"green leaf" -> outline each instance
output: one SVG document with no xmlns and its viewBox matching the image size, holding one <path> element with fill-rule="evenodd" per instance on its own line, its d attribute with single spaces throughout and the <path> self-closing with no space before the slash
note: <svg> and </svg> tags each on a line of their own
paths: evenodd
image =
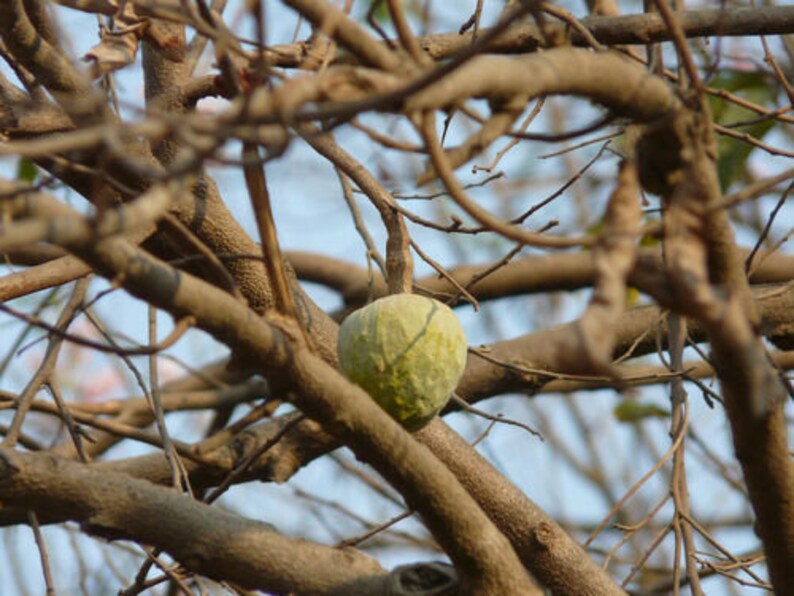
<svg viewBox="0 0 794 596">
<path fill-rule="evenodd" d="M 369 4 L 369 10 L 372 10 L 372 6 L 376 5 L 372 13 L 373 20 L 380 26 L 386 26 L 391 24 L 391 15 L 389 11 L 388 4 L 383 0 L 372 0 Z M 421 3 L 414 1 L 403 1 L 403 8 L 404 14 L 408 17 L 414 17 L 418 19 L 422 19 L 423 7 Z"/>
<path fill-rule="evenodd" d="M 375 9 L 372 14 L 374 21 L 380 25 L 387 25 L 390 21 L 390 15 L 388 9 L 387 3 L 384 1 L 379 1 Z"/>
<path fill-rule="evenodd" d="M 632 401 L 624 401 L 615 406 L 613 413 L 616 419 L 621 422 L 628 423 L 638 422 L 648 418 L 666 418 L 670 416 L 667 410 L 656 405 Z"/>
<path fill-rule="evenodd" d="M 776 87 L 770 84 L 763 72 L 727 72 L 712 80 L 712 86 L 724 89 L 752 102 L 767 107 L 774 106 L 777 94 Z M 721 185 L 724 192 L 740 178 L 746 166 L 747 159 L 755 147 L 743 141 L 721 135 L 718 139 L 718 149 L 719 153 L 718 172 Z M 759 120 L 759 114 L 720 97 L 709 96 L 710 105 L 715 122 L 724 125 L 729 125 L 741 122 Z M 775 119 L 767 119 L 741 127 L 736 131 L 750 134 L 757 139 L 762 139 L 775 124 Z"/>
<path fill-rule="evenodd" d="M 625 302 L 625 308 L 631 308 L 637 305 L 639 302 L 641 295 L 640 291 L 636 288 L 631 286 L 627 286 L 625 293 L 626 297 Z"/>
<path fill-rule="evenodd" d="M 21 158 L 18 163 L 16 176 L 17 180 L 28 182 L 29 184 L 33 184 L 38 176 L 38 172 L 37 168 L 33 162 L 25 158 Z"/>
</svg>

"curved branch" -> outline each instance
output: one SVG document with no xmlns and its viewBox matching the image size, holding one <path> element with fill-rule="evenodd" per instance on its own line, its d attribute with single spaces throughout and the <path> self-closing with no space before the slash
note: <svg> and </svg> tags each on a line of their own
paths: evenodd
<svg viewBox="0 0 794 596">
<path fill-rule="evenodd" d="M 27 69 L 50 92 L 69 115 L 78 123 L 83 122 L 95 121 L 98 115 L 104 114 L 103 104 L 94 97 L 88 77 L 83 76 L 60 50 L 49 43 L 36 28 L 30 19 L 22 0 L 10 0 L 0 3 L 0 37 L 16 61 Z"/>
<path fill-rule="evenodd" d="M 591 286 L 595 279 L 595 269 L 592 256 L 589 252 L 569 252 L 556 254 L 527 256 L 507 263 L 497 262 L 478 265 L 463 265 L 450 268 L 448 272 L 458 285 L 465 287 L 479 302 L 507 297 L 558 291 L 573 291 Z M 300 280 L 324 285 L 338 292 L 348 308 L 356 308 L 364 304 L 371 295 L 376 298 L 386 295 L 386 286 L 381 276 L 375 272 L 370 284 L 370 273 L 366 268 L 322 254 L 287 250 L 286 255 Z M 639 250 L 637 260 L 628 277 L 629 285 L 657 299 L 664 296 L 668 283 L 662 262 L 660 248 L 644 248 Z M 779 283 L 794 280 L 794 256 L 776 253 L 761 253 L 758 265 L 749 277 L 753 284 Z M 460 298 L 457 286 L 441 276 L 433 275 L 415 280 L 415 291 L 459 304 Z M 742 249 L 742 256 L 750 252 Z"/>
<path fill-rule="evenodd" d="M 479 56 L 472 59 L 433 85 L 414 94 L 405 101 L 404 109 L 409 112 L 449 107 L 467 98 L 509 98 L 522 94 L 530 98 L 551 95 L 574 95 L 587 98 L 605 106 L 617 115 L 643 122 L 662 118 L 676 108 L 678 101 L 672 89 L 660 78 L 650 73 L 644 68 L 619 54 L 610 52 L 593 53 L 586 50 L 570 48 L 555 48 L 543 53 L 521 57 Z"/>
<path fill-rule="evenodd" d="M 121 239 L 111 238 L 92 245 L 77 244 L 67 247 L 105 276 L 122 281 L 124 287 L 134 295 L 178 317 L 192 314 L 200 327 L 236 351 L 247 354 L 249 361 L 272 381 L 284 382 L 297 391 L 296 403 L 306 414 L 322 422 L 324 428 L 343 441 L 364 461 L 369 462 L 400 491 L 409 505 L 421 514 L 433 534 L 453 560 L 463 583 L 469 590 L 496 593 L 520 593 L 531 588 L 531 583 L 509 542 L 492 524 L 457 481 L 454 475 L 373 402 L 365 392 L 345 379 L 342 375 L 299 343 L 301 335 L 290 321 L 272 320 L 270 325 L 228 294 L 189 275 L 171 268 Z"/>
<path fill-rule="evenodd" d="M 53 515 L 79 522 L 86 532 L 109 539 L 131 539 L 163 549 L 187 568 L 212 578 L 234 582 L 249 588 L 281 592 L 340 594 L 370 592 L 373 583 L 383 585 L 385 573 L 375 561 L 353 549 L 337 549 L 281 536 L 268 524 L 238 516 L 191 499 L 172 490 L 130 477 L 44 454 L 28 454 L 0 447 L 0 495 L 6 507 L 33 509 L 48 517 Z M 306 573 L 305 561 L 312 561 L 311 573 Z"/>
<path fill-rule="evenodd" d="M 316 28 L 324 32 L 329 31 L 331 36 L 343 46 L 354 54 L 363 64 L 373 66 L 388 71 L 400 70 L 402 63 L 401 59 L 384 44 L 379 43 L 362 27 L 342 11 L 327 2 L 315 0 L 283 0 L 286 4 L 308 20 Z"/>
<path fill-rule="evenodd" d="M 794 33 L 794 6 L 759 6 L 727 9 L 709 9 L 686 11 L 676 13 L 686 38 L 707 37 L 772 35 Z M 616 16 L 590 16 L 579 19 L 579 23 L 600 43 L 606 45 L 637 45 L 656 42 L 670 41 L 673 37 L 659 14 L 652 13 Z M 500 35 L 486 47 L 487 52 L 509 54 L 530 53 L 546 46 L 546 38 L 532 22 L 516 24 Z M 473 43 L 475 35 L 472 30 L 461 34 L 457 32 L 426 35 L 418 38 L 421 49 L 434 60 L 444 60 L 468 47 Z M 302 43 L 273 46 L 268 54 L 270 65 L 293 68 L 300 66 L 303 58 Z M 590 42 L 579 31 L 570 31 L 566 23 L 546 22 L 550 39 L 569 38 L 574 46 L 590 47 Z M 487 35 L 489 28 L 483 28 L 478 31 L 479 36 Z M 350 58 L 346 56 L 338 59 L 340 63 Z"/>
<path fill-rule="evenodd" d="M 67 58 L 42 37 L 30 20 L 22 0 L 10 0 L 0 5 L 0 34 L 6 46 L 20 64 L 33 73 L 37 80 L 43 84 L 52 92 L 57 94 L 82 95 L 86 94 L 90 88 L 87 79 L 80 76 Z"/>
<path fill-rule="evenodd" d="M 663 79 L 650 73 L 640 65 L 615 52 L 594 53 L 581 49 L 558 47 L 543 53 L 519 57 L 493 56 L 475 56 L 459 64 L 437 66 L 409 77 L 358 67 L 336 66 L 314 76 L 294 79 L 275 90 L 259 88 L 249 97 L 237 99 L 221 118 L 224 123 L 271 124 L 285 121 L 299 122 L 324 118 L 348 118 L 369 110 L 387 112 L 398 111 L 410 114 L 436 109 L 448 109 L 469 98 L 509 101 L 516 96 L 525 96 L 527 100 L 546 95 L 574 95 L 590 99 L 608 108 L 615 115 L 641 122 L 655 121 L 672 113 L 680 104 L 674 92 Z M 323 103 L 316 109 L 300 109 L 309 103 Z"/>
<path fill-rule="evenodd" d="M 441 421 L 436 420 L 417 433 L 417 438 L 448 466 L 514 546 L 524 564 L 541 583 L 554 594 L 596 594 L 603 596 L 625 594 L 604 570 L 592 560 L 578 544 L 551 518 L 500 473 L 465 441 Z"/>
</svg>

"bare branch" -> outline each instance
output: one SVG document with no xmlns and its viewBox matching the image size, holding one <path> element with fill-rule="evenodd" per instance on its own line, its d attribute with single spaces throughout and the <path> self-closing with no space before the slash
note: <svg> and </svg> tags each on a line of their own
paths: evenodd
<svg viewBox="0 0 794 596">
<path fill-rule="evenodd" d="M 336 549 L 280 536 L 271 525 L 237 516 L 193 500 L 174 491 L 142 481 L 42 454 L 25 454 L 2 447 L 0 451 L 0 493 L 6 506 L 30 508 L 76 521 L 89 533 L 109 539 L 132 539 L 162 548 L 187 568 L 211 577 L 230 580 L 248 588 L 282 592 L 292 590 L 333 594 L 356 592 L 371 593 L 370 582 L 382 582 L 384 573 L 376 562 L 352 549 Z M 307 559 L 313 562 L 315 574 L 301 573 Z"/>
</svg>

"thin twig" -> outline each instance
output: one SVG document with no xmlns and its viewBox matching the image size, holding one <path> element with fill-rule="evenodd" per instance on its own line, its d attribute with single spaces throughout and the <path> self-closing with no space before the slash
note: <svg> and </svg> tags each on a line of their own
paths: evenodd
<svg viewBox="0 0 794 596">
<path fill-rule="evenodd" d="M 451 401 L 464 410 L 485 419 L 493 422 L 515 426 L 524 430 L 544 442 L 543 435 L 538 431 L 523 423 L 513 419 L 505 417 L 501 414 L 493 415 L 471 405 L 466 401 L 453 392 Z"/>
<path fill-rule="evenodd" d="M 33 532 L 38 549 L 45 583 L 47 596 L 54 596 L 56 592 L 54 584 L 45 541 L 41 531 L 37 516 L 33 510 L 28 510 L 28 518 L 29 524 Z"/>
<path fill-rule="evenodd" d="M 437 271 L 439 275 L 445 279 L 459 291 L 474 308 L 475 312 L 479 310 L 479 303 L 474 296 L 470 293 L 442 266 L 428 255 L 411 239 L 411 246 L 421 258 Z"/>
<path fill-rule="evenodd" d="M 63 337 L 58 334 L 53 334 L 49 341 L 43 361 L 36 372 L 31 378 L 20 396 L 15 413 L 8 431 L 2 443 L 4 447 L 15 447 L 18 436 L 21 431 L 23 422 L 37 392 L 48 380 L 52 378 L 63 341 Z M 62 331 L 70 325 L 81 305 L 89 284 L 89 278 L 84 278 L 75 283 L 72 295 L 63 310 L 54 328 Z"/>
<path fill-rule="evenodd" d="M 154 416 L 157 428 L 163 443 L 163 449 L 172 474 L 172 483 L 175 488 L 185 491 L 192 496 L 192 490 L 190 485 L 189 476 L 171 441 L 167 427 L 161 397 L 158 366 L 158 359 L 156 353 L 151 353 L 148 358 L 150 386 L 150 392 L 146 394 L 150 399 L 149 404 Z M 148 327 L 149 343 L 157 344 L 157 309 L 150 305 L 148 309 Z"/>
<path fill-rule="evenodd" d="M 672 446 L 656 464 L 644 475 L 637 481 L 630 488 L 612 508 L 588 537 L 584 544 L 585 547 L 589 546 L 607 525 L 612 518 L 623 506 L 645 483 L 649 479 L 659 471 L 675 453 L 680 443 L 685 435 L 682 432 L 675 440 Z M 687 408 L 683 423 L 686 423 L 689 412 Z"/>
<path fill-rule="evenodd" d="M 243 147 L 243 167 L 249 195 L 256 219 L 262 244 L 263 260 L 268 277 L 273 287 L 276 309 L 280 313 L 294 319 L 297 317 L 295 304 L 291 289 L 282 258 L 272 211 L 269 193 L 263 167 L 259 165 L 259 149 L 254 145 L 246 142 Z"/>
</svg>

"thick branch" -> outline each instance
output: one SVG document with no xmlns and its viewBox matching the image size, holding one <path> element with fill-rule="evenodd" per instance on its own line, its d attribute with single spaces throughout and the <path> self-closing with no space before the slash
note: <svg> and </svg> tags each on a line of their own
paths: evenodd
<svg viewBox="0 0 794 596">
<path fill-rule="evenodd" d="M 736 454 L 742 466 L 753 509 L 758 519 L 756 530 L 764 545 L 771 581 L 777 592 L 794 583 L 794 470 L 788 446 L 787 427 L 783 411 L 788 398 L 787 387 L 769 360 L 758 332 L 759 318 L 727 214 L 720 206 L 722 198 L 716 168 L 716 153 L 708 104 L 700 96 L 693 110 L 681 110 L 662 127 L 643 140 L 648 157 L 654 156 L 652 144 L 681 148 L 679 166 L 665 166 L 661 173 L 667 182 L 661 186 L 665 201 L 665 257 L 674 296 L 674 310 L 698 321 L 707 333 L 712 349 L 712 362 L 720 381 L 730 422 Z M 649 165 L 658 167 L 664 160 L 657 159 Z"/>
<path fill-rule="evenodd" d="M 268 525 L 214 508 L 171 490 L 140 480 L 44 454 L 28 454 L 0 448 L 0 495 L 5 507 L 16 507 L 79 522 L 86 532 L 109 539 L 130 539 L 165 550 L 188 569 L 219 580 L 232 581 L 245 587 L 270 591 L 333 594 L 357 593 L 362 588 L 368 592 L 368 584 L 383 581 L 384 572 L 375 561 L 352 549 L 337 549 L 281 536 Z M 307 573 L 305 561 L 312 561 L 311 573 Z"/>
<path fill-rule="evenodd" d="M 0 34 L 6 46 L 18 61 L 34 75 L 48 90 L 64 99 L 76 99 L 87 94 L 90 90 L 88 79 L 81 76 L 65 56 L 44 39 L 30 20 L 22 0 L 11 0 L 0 4 Z"/>
<path fill-rule="evenodd" d="M 438 419 L 417 433 L 417 438 L 432 450 L 451 470 L 502 532 L 508 537 L 525 565 L 539 581 L 555 594 L 612 595 L 624 593 L 601 567 L 597 565 L 561 527 L 500 473 L 456 433 Z"/>
<path fill-rule="evenodd" d="M 555 48 L 543 53 L 521 57 L 477 56 L 437 82 L 413 95 L 404 104 L 408 112 L 452 106 L 466 98 L 510 98 L 522 93 L 531 98 L 549 95 L 574 95 L 588 98 L 609 108 L 613 113 L 640 121 L 655 120 L 664 116 L 678 104 L 672 91 L 662 79 L 651 74 L 644 68 L 616 53 L 595 53 L 575 48 Z"/>
<path fill-rule="evenodd" d="M 555 254 L 526 256 L 504 264 L 497 262 L 478 265 L 462 265 L 449 268 L 448 273 L 457 284 L 464 287 L 481 302 L 505 297 L 582 289 L 592 285 L 595 278 L 595 268 L 591 253 L 579 251 Z M 316 253 L 289 251 L 285 254 L 300 280 L 322 284 L 340 293 L 348 308 L 356 308 L 364 304 L 371 296 L 378 297 L 386 295 L 386 286 L 381 276 L 353 263 Z M 657 299 L 665 293 L 668 282 L 662 263 L 661 252 L 658 248 L 646 248 L 638 250 L 638 259 L 629 275 L 628 284 Z M 758 265 L 749 277 L 753 284 L 779 283 L 794 280 L 794 256 L 777 253 L 761 253 Z M 440 296 L 446 301 L 459 294 L 457 287 L 444 277 L 433 275 L 416 279 L 415 286 L 417 292 Z"/>
<path fill-rule="evenodd" d="M 794 33 L 794 6 L 766 6 L 725 10 L 710 9 L 687 11 L 676 14 L 686 37 L 735 36 L 749 36 Z M 636 45 L 672 40 L 672 34 L 658 12 L 618 16 L 589 16 L 578 20 L 598 42 L 606 45 Z M 534 23 L 524 23 L 510 29 L 501 36 L 487 50 L 496 53 L 521 53 L 535 51 L 545 38 Z M 436 59 L 443 59 L 471 44 L 473 33 L 469 32 L 462 35 L 456 33 L 431 35 L 421 38 L 420 42 L 424 50 Z M 570 36 L 571 43 L 578 46 L 589 47 L 591 43 L 576 31 L 570 31 L 564 23 L 552 23 L 551 29 Z M 479 35 L 484 35 L 489 29 L 483 29 Z"/>
<path fill-rule="evenodd" d="M 794 6 L 763 6 L 747 8 L 693 10 L 676 13 L 686 38 L 788 34 L 794 32 Z M 606 45 L 642 45 L 654 42 L 670 41 L 673 37 L 661 16 L 655 13 L 615 16 L 587 16 L 578 21 L 599 43 Z M 487 46 L 486 52 L 507 54 L 530 53 L 546 46 L 546 39 L 557 39 L 568 37 L 574 46 L 590 47 L 590 41 L 578 31 L 571 31 L 567 24 L 558 22 L 546 23 L 549 28 L 546 36 L 542 35 L 533 22 L 524 22 L 511 27 Z M 462 34 L 457 32 L 426 35 L 418 38 L 421 48 L 434 60 L 444 60 L 470 46 L 474 40 L 474 32 L 470 30 Z M 276 45 L 268 55 L 271 64 L 284 67 L 299 67 L 305 59 L 305 42 L 292 44 Z M 476 35 L 481 37 L 488 34 L 490 28 L 481 28 Z M 350 56 L 341 56 L 338 61 L 350 61 Z"/>
<path fill-rule="evenodd" d="M 179 317 L 190 314 L 195 317 L 200 327 L 233 349 L 242 352 L 273 381 L 282 381 L 298 391 L 296 397 L 300 408 L 348 445 L 360 459 L 369 462 L 402 493 L 409 505 L 421 514 L 436 538 L 449 554 L 468 589 L 498 593 L 519 593 L 531 585 L 510 543 L 499 533 L 450 472 L 371 400 L 364 391 L 350 383 L 334 369 L 300 345 L 300 333 L 286 321 L 278 322 L 278 329 L 268 324 L 231 296 L 191 276 L 174 270 L 121 239 L 108 239 L 94 245 L 77 244 L 69 247 L 102 274 L 112 279 L 120 279 L 128 290 L 136 296 Z"/>
<path fill-rule="evenodd" d="M 287 115 L 297 121 L 328 117 L 349 117 L 367 110 L 411 112 L 450 108 L 467 99 L 509 100 L 517 96 L 532 98 L 554 94 L 582 96 L 601 104 L 617 115 L 641 122 L 657 120 L 668 114 L 678 106 L 678 99 L 664 80 L 619 54 L 611 52 L 594 53 L 575 48 L 559 47 L 540 54 L 517 57 L 495 56 L 476 56 L 448 72 L 449 66 L 432 67 L 417 75 L 405 76 L 356 67 L 336 66 L 309 78 L 294 79 L 275 90 L 260 87 L 250 96 L 236 100 L 221 119 L 228 124 L 281 123 Z M 300 111 L 304 106 L 312 102 L 329 104 L 312 111 Z"/>
<path fill-rule="evenodd" d="M 785 5 L 693 10 L 675 13 L 687 38 L 701 37 L 779 35 L 794 33 L 794 6 Z M 659 13 L 647 13 L 616 16 L 585 16 L 578 21 L 597 41 L 605 45 L 643 45 L 647 43 L 671 41 L 672 35 Z M 581 33 L 569 30 L 566 23 L 550 22 L 547 36 L 542 35 L 534 23 L 528 22 L 513 26 L 488 46 L 487 51 L 497 53 L 516 53 L 533 52 L 545 44 L 545 39 L 559 39 L 569 35 L 573 45 L 589 47 L 590 43 Z M 351 19 L 337 11 L 303 0 L 288 3 L 318 25 L 331 18 L 341 21 L 346 19 L 344 37 L 353 54 L 363 54 L 371 60 L 383 60 L 391 67 L 394 59 L 386 57 L 379 50 L 377 57 L 373 59 L 369 44 L 356 38 L 359 29 L 353 27 Z M 472 44 L 475 33 L 471 30 L 463 33 L 453 32 L 419 37 L 420 46 L 434 59 L 444 59 Z M 149 16 L 191 25 L 191 15 L 182 10 L 179 0 L 137 0 L 134 11 L 140 16 Z M 272 46 L 268 61 L 275 66 L 298 67 L 305 59 L 304 43 Z M 57 0 L 60 4 L 88 12 L 114 16 L 118 11 L 120 2 L 116 0 Z M 480 28 L 477 33 L 480 37 L 487 35 L 489 28 Z"/>
</svg>

